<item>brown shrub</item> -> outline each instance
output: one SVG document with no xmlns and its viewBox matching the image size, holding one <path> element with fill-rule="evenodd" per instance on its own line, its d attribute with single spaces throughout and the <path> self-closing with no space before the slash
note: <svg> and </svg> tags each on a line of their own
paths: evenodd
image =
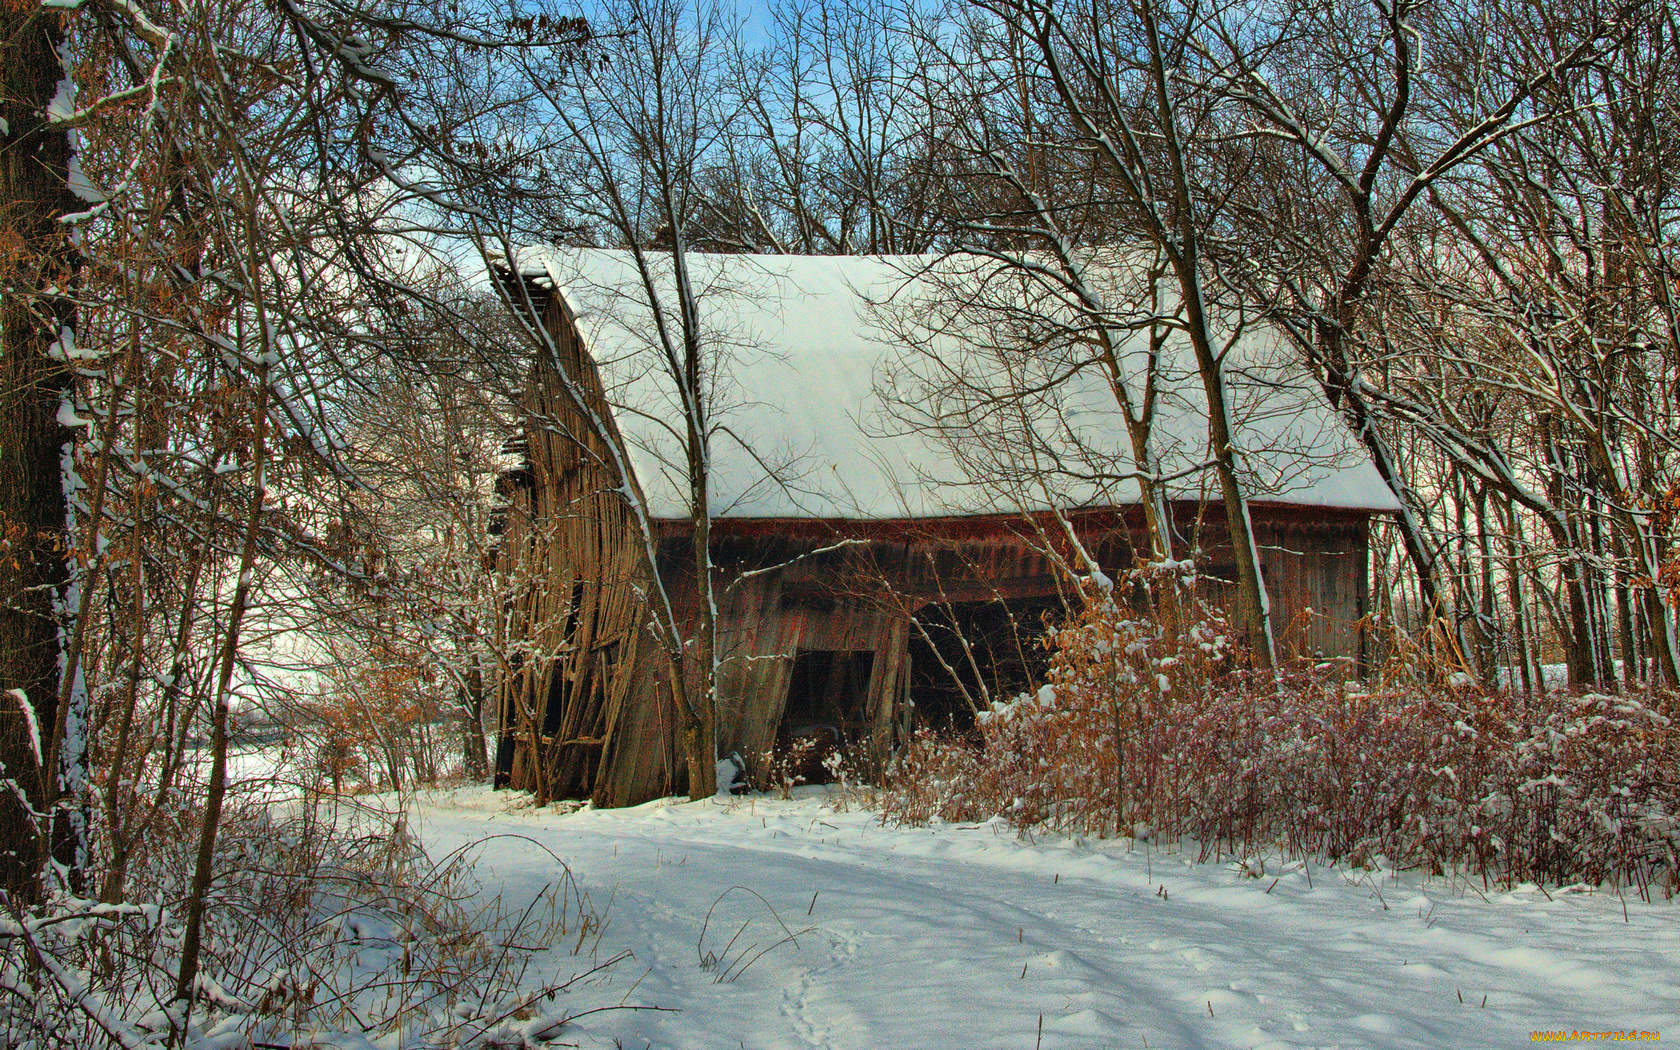
<svg viewBox="0 0 1680 1050">
<path fill-rule="evenodd" d="M 1001 814 L 1017 826 L 1089 835 L 1142 835 L 1193 842 L 1202 857 L 1282 851 L 1363 865 L 1381 856 L 1394 866 L 1479 875 L 1485 880 L 1612 883 L 1673 893 L 1680 851 L 1680 739 L 1672 694 L 1516 696 L 1482 689 L 1395 685 L 1368 690 L 1336 678 L 1306 675 L 1262 676 L 1234 669 L 1227 623 L 1195 595 L 1194 580 L 1158 571 L 1129 580 L 1133 593 L 1167 598 L 1130 607 L 1099 591 L 1047 642 L 1053 649 L 1048 684 L 980 715 L 980 748 L 919 734 L 896 759 L 883 798 L 883 818 L 904 822 L 978 820 Z M 1153 615 L 1163 603 L 1179 615 Z"/>
</svg>

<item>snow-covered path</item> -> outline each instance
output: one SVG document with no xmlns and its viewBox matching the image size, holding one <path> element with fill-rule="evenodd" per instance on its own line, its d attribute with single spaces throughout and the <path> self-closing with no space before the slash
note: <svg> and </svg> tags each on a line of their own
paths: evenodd
<svg viewBox="0 0 1680 1050">
<path fill-rule="evenodd" d="M 417 808 L 416 825 L 433 854 L 491 835 L 514 833 L 480 847 L 479 876 L 511 906 L 537 893 L 556 870 L 546 847 L 565 859 L 599 906 L 611 900 L 601 954 L 627 947 L 635 955 L 577 996 L 573 1009 L 619 1001 L 676 1008 L 674 1013 L 597 1014 L 568 1039 L 637 1048 L 1182 1047 L 1497 1047 L 1531 1043 L 1531 1031 L 1649 1031 L 1680 1039 L 1680 913 L 1673 904 L 1648 905 L 1601 895 L 1477 892 L 1435 881 L 1360 875 L 1288 866 L 1251 879 L 1228 865 L 1201 865 L 1108 843 L 1026 843 L 1001 825 L 884 829 L 869 812 L 834 813 L 813 795 L 788 801 L 759 798 L 568 814 L 505 809 L 509 797 L 468 790 L 430 796 Z M 742 968 L 755 952 L 781 938 L 780 922 L 799 935 Z M 549 963 L 567 973 L 585 964 L 556 951 Z M 714 984 L 733 964 L 739 977 Z"/>
</svg>

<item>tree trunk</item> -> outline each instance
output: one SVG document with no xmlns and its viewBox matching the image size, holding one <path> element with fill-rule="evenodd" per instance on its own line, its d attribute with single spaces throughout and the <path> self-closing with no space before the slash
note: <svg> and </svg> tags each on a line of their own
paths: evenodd
<svg viewBox="0 0 1680 1050">
<path fill-rule="evenodd" d="M 1496 607 L 1493 546 L 1488 527 L 1488 492 L 1485 486 L 1477 486 L 1475 493 L 1475 505 L 1480 578 L 1478 648 L 1479 672 L 1484 683 L 1497 686 L 1499 649 L 1501 635 L 1508 637 L 1508 631 L 1500 630 Z"/>
<path fill-rule="evenodd" d="M 1618 649 L 1622 662 L 1622 684 L 1624 689 L 1630 691 L 1638 687 L 1643 676 L 1642 661 L 1636 647 L 1632 605 L 1625 567 L 1626 563 L 1621 534 L 1613 528 L 1609 530 L 1615 565 L 1613 584 Z"/>
<path fill-rule="evenodd" d="M 0 777 L 19 784 L 28 804 L 11 791 L 0 793 L 0 887 L 19 905 L 38 900 L 47 845 L 40 818 L 55 800 L 56 778 L 41 761 L 59 720 L 61 625 L 57 607 L 69 599 L 68 528 L 63 456 L 72 435 L 59 421 L 60 410 L 72 376 L 59 339 L 74 329 L 75 315 L 67 300 L 45 293 L 48 288 L 68 289 L 73 283 L 78 258 L 59 219 L 77 206 L 66 186 L 71 147 L 66 131 L 47 127 L 44 114 L 66 74 L 57 52 L 65 36 L 65 16 L 33 4 L 7 4 L 0 16 L 0 111 L 7 133 L 0 136 L 0 237 L 5 243 L 0 302 Z"/>
<path fill-rule="evenodd" d="M 1268 598 L 1247 497 L 1237 470 L 1235 441 L 1223 363 L 1211 343 L 1199 279 L 1198 266 L 1193 250 L 1185 250 L 1186 260 L 1180 271 L 1189 322 L 1187 326 L 1208 405 L 1209 436 L 1225 510 L 1228 534 L 1237 576 L 1239 619 L 1252 658 L 1259 669 L 1272 670 L 1276 668 L 1276 653 Z"/>
<path fill-rule="evenodd" d="M 717 664 L 716 659 L 716 608 L 709 551 L 709 515 L 697 512 L 694 516 L 696 529 L 695 556 L 700 606 L 694 649 L 698 682 L 687 694 L 683 734 L 689 765 L 689 798 L 696 801 L 716 795 L 717 736 L 716 715 Z M 690 682 L 685 661 L 679 656 L 674 659 L 674 675 Z M 702 501 L 705 497 L 705 483 L 702 479 L 695 487 Z"/>
<path fill-rule="evenodd" d="M 463 770 L 469 780 L 483 781 L 489 774 L 487 746 L 483 723 L 485 696 L 485 681 L 479 657 L 474 653 L 467 672 L 465 688 L 461 692 L 463 715 Z"/>
<path fill-rule="evenodd" d="M 1195 224 L 1197 209 L 1177 123 L 1178 115 L 1170 94 L 1169 58 L 1161 40 L 1159 15 L 1151 5 L 1144 13 L 1154 98 L 1173 175 L 1173 203 L 1178 213 L 1176 228 L 1164 240 L 1173 246 L 1167 253 L 1179 284 L 1185 315 L 1185 331 L 1192 345 L 1207 401 L 1210 442 L 1226 513 L 1229 540 L 1237 574 L 1239 615 L 1251 657 L 1259 669 L 1275 670 L 1276 654 L 1269 604 L 1247 496 L 1237 471 L 1235 435 L 1222 356 L 1213 344 L 1213 322 L 1208 312 L 1203 281 L 1200 233 Z"/>
<path fill-rule="evenodd" d="M 1672 688 L 1680 684 L 1680 646 L 1677 646 L 1673 612 L 1660 589 L 1649 585 L 1642 590 L 1653 661 L 1652 679 Z"/>
<path fill-rule="evenodd" d="M 1573 555 L 1564 565 L 1565 582 L 1569 603 L 1569 633 L 1567 655 L 1569 685 L 1576 688 L 1589 688 L 1599 685 L 1598 640 L 1595 629 L 1597 625 L 1593 613 L 1590 587 L 1579 555 Z"/>
<path fill-rule="evenodd" d="M 214 851 L 226 792 L 230 702 L 232 679 L 240 647 L 240 631 L 248 606 L 265 501 L 268 409 L 270 388 L 268 366 L 262 367 L 252 412 L 251 483 L 235 586 L 229 606 L 221 647 L 212 710 L 211 762 L 193 876 L 187 902 L 175 996 L 171 1045 L 177 1045 L 173 1037 L 188 1031 L 189 1010 L 198 989 L 197 980 L 205 910 L 214 872 Z M 269 331 L 260 304 L 257 311 L 262 331 Z"/>
<path fill-rule="evenodd" d="M 1515 680 L 1520 680 L 1524 696 L 1536 694 L 1540 687 L 1540 681 L 1530 672 L 1537 664 L 1531 653 L 1528 603 L 1522 582 L 1522 576 L 1518 560 L 1521 535 L 1516 527 L 1517 511 L 1511 500 L 1505 499 L 1499 505 L 1501 521 L 1503 528 L 1505 565 L 1508 599 L 1511 611 L 1511 624 L 1515 645 L 1514 659 L 1517 664 L 1518 676 L 1506 684 L 1508 689 L 1513 688 Z"/>
</svg>

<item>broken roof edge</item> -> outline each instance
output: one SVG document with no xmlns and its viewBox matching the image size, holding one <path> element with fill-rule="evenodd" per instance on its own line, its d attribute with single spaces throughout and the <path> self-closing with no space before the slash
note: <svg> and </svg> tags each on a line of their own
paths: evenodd
<svg viewBox="0 0 1680 1050">
<path fill-rule="evenodd" d="M 838 534 L 849 529 L 954 529 L 988 522 L 1052 517 L 1059 511 L 1043 507 L 1002 509 L 959 513 L 951 512 L 880 517 L 846 516 L 809 517 L 764 515 L 712 515 L 709 520 L 714 531 L 721 530 L 725 534 L 752 534 L 774 525 L 798 532 Z M 1293 514 L 1319 514 L 1350 519 L 1398 514 L 1398 508 L 1307 503 L 1271 498 L 1247 500 L 1251 509 L 1286 512 Z M 1061 508 L 1059 514 L 1077 524 L 1084 519 L 1126 516 L 1128 511 L 1141 510 L 1141 501 Z M 691 517 L 650 515 L 648 520 L 659 530 L 677 530 L 692 526 Z M 1174 507 L 1217 507 L 1222 500 L 1169 499 L 1167 504 Z"/>
</svg>

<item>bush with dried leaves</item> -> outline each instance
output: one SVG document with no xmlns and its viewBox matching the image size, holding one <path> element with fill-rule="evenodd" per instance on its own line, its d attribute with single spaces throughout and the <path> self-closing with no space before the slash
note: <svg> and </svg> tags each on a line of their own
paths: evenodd
<svg viewBox="0 0 1680 1050">
<path fill-rule="evenodd" d="M 980 746 L 919 732 L 895 760 L 882 801 L 883 818 L 910 823 L 1005 818 L 1024 829 L 1190 841 L 1203 857 L 1280 851 L 1361 865 L 1375 862 L 1504 882 L 1605 883 L 1672 895 L 1680 865 L 1680 743 L 1674 695 L 1514 695 L 1482 689 L 1399 684 L 1370 689 L 1319 675 L 1262 676 L 1236 668 L 1230 632 L 1221 612 L 1196 597 L 1193 577 L 1170 567 L 1139 572 L 1124 582 L 1138 601 L 1122 603 L 1109 591 L 1091 590 L 1082 610 L 1046 638 L 1053 651 L 1047 684 L 979 715 Z"/>
</svg>

